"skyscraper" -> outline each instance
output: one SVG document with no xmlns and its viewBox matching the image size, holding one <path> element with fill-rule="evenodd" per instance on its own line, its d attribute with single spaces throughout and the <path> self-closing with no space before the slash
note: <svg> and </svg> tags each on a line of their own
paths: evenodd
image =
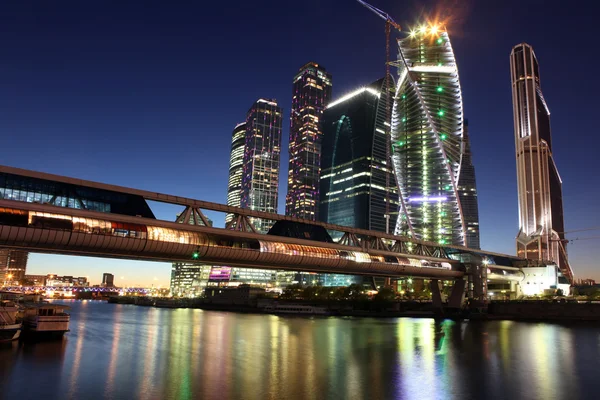
<svg viewBox="0 0 600 400">
<path fill-rule="evenodd" d="M 293 80 L 293 90 L 289 147 L 288 191 L 286 198 L 286 215 L 311 220 L 316 220 L 319 206 L 319 181 L 322 133 L 321 122 L 323 111 L 330 99 L 332 83 L 331 75 L 326 72 L 325 68 L 313 62 L 309 62 L 300 69 Z"/>
<path fill-rule="evenodd" d="M 385 79 L 384 78 L 359 89 L 329 104 L 323 115 L 323 138 L 321 162 L 322 168 L 320 183 L 321 198 L 319 212 L 319 221 L 351 227 L 385 232 L 389 229 L 393 230 L 397 216 L 395 212 L 390 213 L 389 226 L 386 217 L 386 198 L 390 199 L 391 205 L 390 210 L 398 210 L 397 190 L 393 184 L 387 185 L 394 182 L 393 172 L 386 159 L 386 123 L 388 97 L 384 93 Z M 316 278 L 323 286 L 345 286 L 351 283 L 363 283 L 363 277 L 334 274 L 321 274 Z M 389 85 L 393 87 L 393 80 L 390 76 Z"/>
<path fill-rule="evenodd" d="M 246 123 L 243 122 L 236 125 L 233 131 L 232 136 L 229 170 L 229 174 L 227 198 L 227 205 L 236 207 L 240 207 L 244 156 L 244 151 L 246 136 Z M 226 222 L 228 222 L 234 217 L 230 214 L 227 214 L 226 218 Z"/>
<path fill-rule="evenodd" d="M 386 222 L 386 198 L 390 198 L 392 205 L 389 210 L 398 210 L 397 189 L 392 185 L 386 189 L 387 182 L 394 182 L 393 172 L 386 159 L 386 104 L 388 97 L 382 92 L 386 79 L 382 78 L 370 85 L 359 89 L 331 103 L 324 112 L 323 119 L 322 173 L 320 180 L 321 199 L 319 212 L 321 221 L 351 227 L 386 232 L 388 227 Z M 396 224 L 397 213 L 391 213 L 389 226 L 391 231 Z M 394 80 L 390 78 L 390 87 Z M 389 188 L 390 195 L 386 194 Z"/>
<path fill-rule="evenodd" d="M 102 282 L 102 287 L 114 287 L 114 275 L 110 273 L 103 273 Z"/>
<path fill-rule="evenodd" d="M 460 203 L 462 207 L 466 228 L 466 243 L 467 247 L 475 249 L 480 249 L 480 238 L 478 208 L 478 201 L 476 185 L 475 170 L 472 160 L 470 141 L 468 131 L 468 124 L 465 119 L 463 130 L 463 150 L 460 174 L 458 182 L 458 191 Z"/>
<path fill-rule="evenodd" d="M 22 284 L 25 276 L 29 253 L 25 251 L 19 250 L 2 248 L 0 251 L 0 285 L 5 284 Z"/>
<path fill-rule="evenodd" d="M 400 196 L 401 207 L 396 229 L 396 233 L 442 244 L 466 245 L 466 226 L 458 188 L 461 171 L 461 158 L 463 150 L 463 104 L 456 62 L 447 32 L 437 27 L 424 26 L 398 42 L 399 46 L 399 75 L 392 113 L 392 155 Z"/>
<path fill-rule="evenodd" d="M 555 261 L 566 278 L 573 282 L 573 276 L 567 257 L 564 241 L 564 223 L 562 197 L 562 182 L 553 158 L 549 110 L 541 90 L 538 61 L 531 46 L 522 42 L 513 48 L 510 56 L 515 138 L 519 205 L 519 232 L 516 240 L 518 256 L 531 259 Z"/>
<path fill-rule="evenodd" d="M 241 196 L 240 207 L 255 210 L 273 213 L 277 213 L 281 139 L 282 125 L 282 110 L 275 100 L 258 99 L 247 113 L 245 145 L 244 151 Z M 273 222 L 259 219 L 250 218 L 256 229 L 261 232 L 267 232 Z"/>
</svg>

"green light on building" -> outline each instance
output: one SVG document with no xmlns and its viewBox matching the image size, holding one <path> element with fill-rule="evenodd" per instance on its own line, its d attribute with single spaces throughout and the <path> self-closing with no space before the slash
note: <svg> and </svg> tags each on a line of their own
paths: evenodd
<svg viewBox="0 0 600 400">
<path fill-rule="evenodd" d="M 198 252 L 194 252 L 192 256 L 193 259 L 197 259 L 199 258 L 199 254 Z"/>
<path fill-rule="evenodd" d="M 445 113 L 443 110 L 439 110 L 438 112 L 438 116 L 443 117 Z"/>
<path fill-rule="evenodd" d="M 440 137 L 441 140 L 445 140 L 447 137 L 447 135 L 445 134 L 441 134 Z"/>
<path fill-rule="evenodd" d="M 441 86 L 436 88 L 437 92 L 441 92 L 439 93 L 443 92 L 443 88 Z"/>
<path fill-rule="evenodd" d="M 437 39 L 437 43 L 440 44 L 444 43 L 443 42 L 443 40 L 441 37 Z"/>
</svg>

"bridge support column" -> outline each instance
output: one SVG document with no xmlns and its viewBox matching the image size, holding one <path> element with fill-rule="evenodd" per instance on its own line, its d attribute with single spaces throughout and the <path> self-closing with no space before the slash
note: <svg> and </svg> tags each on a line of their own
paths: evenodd
<svg viewBox="0 0 600 400">
<path fill-rule="evenodd" d="M 470 263 L 465 265 L 468 273 L 468 297 L 471 308 L 479 308 L 487 306 L 487 266 Z"/>
<path fill-rule="evenodd" d="M 465 295 L 466 281 L 462 279 L 457 279 L 454 283 L 448 302 L 448 308 L 455 308 L 457 309 L 462 307 L 463 300 Z"/>
<path fill-rule="evenodd" d="M 434 309 L 441 310 L 443 306 L 442 302 L 440 286 L 440 283 L 438 279 L 431 279 L 430 282 L 430 288 L 432 296 L 432 304 Z"/>
</svg>

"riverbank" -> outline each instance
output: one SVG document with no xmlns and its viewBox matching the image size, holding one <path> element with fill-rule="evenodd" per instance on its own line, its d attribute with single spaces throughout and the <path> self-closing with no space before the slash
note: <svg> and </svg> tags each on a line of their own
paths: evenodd
<svg viewBox="0 0 600 400">
<path fill-rule="evenodd" d="M 217 302 L 210 299 L 154 299 L 146 297 L 126 296 L 119 296 L 108 299 L 109 303 L 126 304 L 163 308 L 195 308 L 209 310 L 249 313 L 273 313 L 267 309 L 273 305 L 283 306 L 288 305 L 299 305 L 324 309 L 325 315 L 336 316 L 379 317 L 426 317 L 430 318 L 436 315 L 431 302 L 380 302 L 369 300 L 308 301 L 299 299 L 293 300 L 265 299 L 235 302 Z"/>
<path fill-rule="evenodd" d="M 265 299 L 243 302 L 214 302 L 207 299 L 155 299 L 146 297 L 126 296 L 119 296 L 108 299 L 110 303 L 131 304 L 142 306 L 164 308 L 195 308 L 208 310 L 264 314 L 273 312 L 268 310 L 268 305 L 299 305 L 316 307 L 325 309 L 324 315 L 335 316 L 390 318 L 406 317 L 419 318 L 444 318 L 460 320 L 464 319 L 481 320 L 507 320 L 561 322 L 579 321 L 584 322 L 600 322 L 600 303 L 559 302 L 538 300 L 534 301 L 517 301 L 491 302 L 485 312 L 465 309 L 459 310 L 445 308 L 439 309 L 434 308 L 431 302 L 423 302 L 409 301 L 379 302 L 371 300 L 354 301 L 350 300 L 320 301 Z"/>
<path fill-rule="evenodd" d="M 568 322 L 572 321 L 589 322 L 600 322 L 600 303 L 584 302 L 586 303 L 572 302 L 544 301 L 508 301 L 504 302 L 491 302 L 488 307 L 487 319 L 506 319 L 524 321 L 547 321 Z"/>
</svg>

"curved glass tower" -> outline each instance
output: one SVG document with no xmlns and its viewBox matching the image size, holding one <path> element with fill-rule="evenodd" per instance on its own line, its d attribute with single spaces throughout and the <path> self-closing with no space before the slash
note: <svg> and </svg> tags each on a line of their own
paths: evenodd
<svg viewBox="0 0 600 400">
<path fill-rule="evenodd" d="M 466 229 L 458 190 L 463 148 L 463 106 L 457 65 L 447 32 L 435 27 L 423 27 L 398 41 L 399 49 L 398 63 L 399 73 L 393 107 L 391 124 L 392 156 L 400 197 L 400 214 L 396 226 L 396 233 L 442 244 L 466 245 Z"/>
</svg>

